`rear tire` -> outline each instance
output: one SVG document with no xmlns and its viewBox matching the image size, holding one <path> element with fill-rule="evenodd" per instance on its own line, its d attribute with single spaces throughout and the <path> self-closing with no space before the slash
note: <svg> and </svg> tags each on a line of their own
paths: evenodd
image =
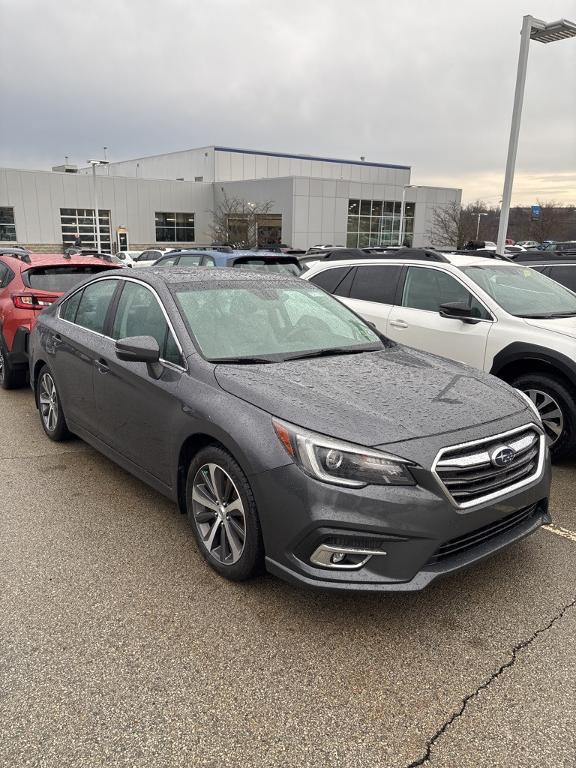
<svg viewBox="0 0 576 768">
<path fill-rule="evenodd" d="M 49 367 L 45 364 L 40 371 L 36 383 L 36 399 L 43 429 L 48 437 L 55 442 L 59 442 L 67 440 L 72 436 L 68 429 L 64 414 L 53 375 Z"/>
<path fill-rule="evenodd" d="M 516 387 L 528 395 L 541 413 L 545 430 L 553 459 L 560 459 L 570 455 L 576 451 L 576 392 L 568 387 L 560 380 L 546 374 L 535 373 L 522 375 L 511 382 L 512 386 Z"/>
<path fill-rule="evenodd" d="M 7 390 L 19 388 L 23 387 L 26 382 L 26 370 L 20 368 L 16 368 L 10 363 L 9 354 L 2 338 L 0 336 L 0 387 Z"/>
<path fill-rule="evenodd" d="M 228 452 L 217 446 L 209 446 L 199 451 L 193 459 L 188 470 L 186 493 L 186 511 L 200 551 L 211 567 L 227 579 L 237 581 L 249 579 L 261 571 L 264 560 L 264 550 L 260 525 L 255 500 L 246 475 Z"/>
</svg>

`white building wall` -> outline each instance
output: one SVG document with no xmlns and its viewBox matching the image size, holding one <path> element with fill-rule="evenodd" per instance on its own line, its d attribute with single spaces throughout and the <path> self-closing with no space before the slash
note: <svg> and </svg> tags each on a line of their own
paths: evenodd
<svg viewBox="0 0 576 768">
<path fill-rule="evenodd" d="M 103 176 L 121 176 L 135 178 L 139 178 L 172 180 L 181 179 L 194 182 L 196 177 L 202 177 L 203 182 L 211 182 L 215 179 L 214 160 L 214 147 L 204 147 L 196 149 L 187 150 L 111 163 L 107 166 L 97 166 L 97 174 Z M 88 175 L 92 173 L 91 168 L 83 168 L 78 172 L 83 175 Z"/>
<path fill-rule="evenodd" d="M 294 180 L 289 177 L 287 178 L 268 179 L 214 183 L 214 194 L 216 207 L 222 201 L 224 193 L 230 198 L 234 197 L 248 202 L 261 203 L 271 202 L 270 214 L 282 214 L 282 241 L 290 245 L 292 244 L 293 225 L 293 192 Z"/>
<path fill-rule="evenodd" d="M 407 190 L 407 200 L 415 201 L 414 246 L 419 247 L 435 245 L 437 247 L 456 247 L 457 243 L 445 243 L 435 242 L 431 235 L 431 229 L 433 221 L 434 209 L 456 203 L 460 206 L 462 189 L 422 186 L 414 189 Z"/>
<path fill-rule="evenodd" d="M 406 166 L 399 166 L 335 160 L 277 153 L 268 153 L 228 148 L 214 147 L 215 159 L 215 181 L 235 181 L 294 176 L 311 177 L 336 180 L 341 179 L 363 181 L 369 183 L 408 184 L 410 179 L 410 168 Z"/>
<path fill-rule="evenodd" d="M 209 183 L 160 181 L 106 176 L 97 178 L 99 209 L 111 211 L 111 233 L 114 240 L 116 227 L 127 227 L 131 244 L 155 244 L 155 212 L 160 211 L 195 213 L 195 242 L 202 243 L 210 242 L 209 226 L 214 205 L 213 185 Z M 61 246 L 62 242 L 60 208 L 94 208 L 92 178 L 86 175 L 9 169 L 0 169 L 0 206 L 14 207 L 17 242 L 28 245 L 41 244 Z"/>
</svg>

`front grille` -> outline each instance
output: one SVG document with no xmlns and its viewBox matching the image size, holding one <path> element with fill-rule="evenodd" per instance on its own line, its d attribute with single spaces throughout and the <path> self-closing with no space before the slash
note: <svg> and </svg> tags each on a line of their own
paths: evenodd
<svg viewBox="0 0 576 768">
<path fill-rule="evenodd" d="M 433 565 L 453 556 L 463 554 L 488 541 L 523 524 L 541 514 L 540 504 L 533 504 L 487 525 L 451 540 L 442 545 L 427 563 Z"/>
<path fill-rule="evenodd" d="M 465 508 L 502 495 L 533 480 L 541 471 L 544 447 L 544 438 L 532 425 L 521 429 L 499 435 L 483 440 L 444 449 L 440 452 L 434 465 L 434 471 L 447 492 L 457 506 Z M 505 466 L 496 466 L 492 459 L 498 448 L 510 448 L 515 452 L 512 460 Z"/>
</svg>

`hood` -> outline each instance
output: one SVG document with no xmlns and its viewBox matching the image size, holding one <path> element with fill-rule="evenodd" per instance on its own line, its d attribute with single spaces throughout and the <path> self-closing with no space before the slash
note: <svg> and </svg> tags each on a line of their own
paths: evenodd
<svg viewBox="0 0 576 768">
<path fill-rule="evenodd" d="M 532 318 L 524 318 L 524 322 L 531 326 L 576 338 L 576 317 L 567 317 L 563 318 L 550 319 Z"/>
<path fill-rule="evenodd" d="M 284 420 L 322 434 L 368 446 L 397 442 L 433 434 L 445 433 L 497 420 L 515 413 L 525 413 L 527 409 L 519 395 L 511 388 L 496 378 L 475 369 L 399 345 L 380 351 L 354 355 L 307 359 L 276 364 L 242 365 L 218 365 L 215 370 L 216 380 L 222 389 Z"/>
</svg>

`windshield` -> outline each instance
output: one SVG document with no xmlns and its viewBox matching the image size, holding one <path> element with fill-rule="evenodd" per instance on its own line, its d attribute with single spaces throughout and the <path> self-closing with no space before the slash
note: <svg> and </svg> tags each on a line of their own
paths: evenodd
<svg viewBox="0 0 576 768">
<path fill-rule="evenodd" d="M 88 265 L 68 266 L 49 266 L 28 270 L 23 273 L 23 280 L 29 287 L 52 292 L 63 293 L 74 287 L 87 277 L 106 270 L 110 268 L 96 264 L 93 266 Z"/>
<path fill-rule="evenodd" d="M 566 288 L 529 267 L 511 266 L 479 266 L 461 267 L 462 271 L 476 283 L 506 311 L 515 316 L 530 318 L 546 318 L 572 316 L 576 315 L 576 294 Z"/>
<path fill-rule="evenodd" d="M 175 294 L 181 312 L 203 355 L 211 361 L 230 359 L 252 361 L 256 358 L 266 361 L 276 361 L 303 356 L 313 356 L 323 354 L 342 354 L 381 349 L 383 345 L 379 337 L 365 322 L 323 291 L 306 285 L 300 286 L 288 285 L 280 287 L 270 283 L 258 284 L 241 282 L 198 287 L 194 285 L 179 286 Z"/>
</svg>

